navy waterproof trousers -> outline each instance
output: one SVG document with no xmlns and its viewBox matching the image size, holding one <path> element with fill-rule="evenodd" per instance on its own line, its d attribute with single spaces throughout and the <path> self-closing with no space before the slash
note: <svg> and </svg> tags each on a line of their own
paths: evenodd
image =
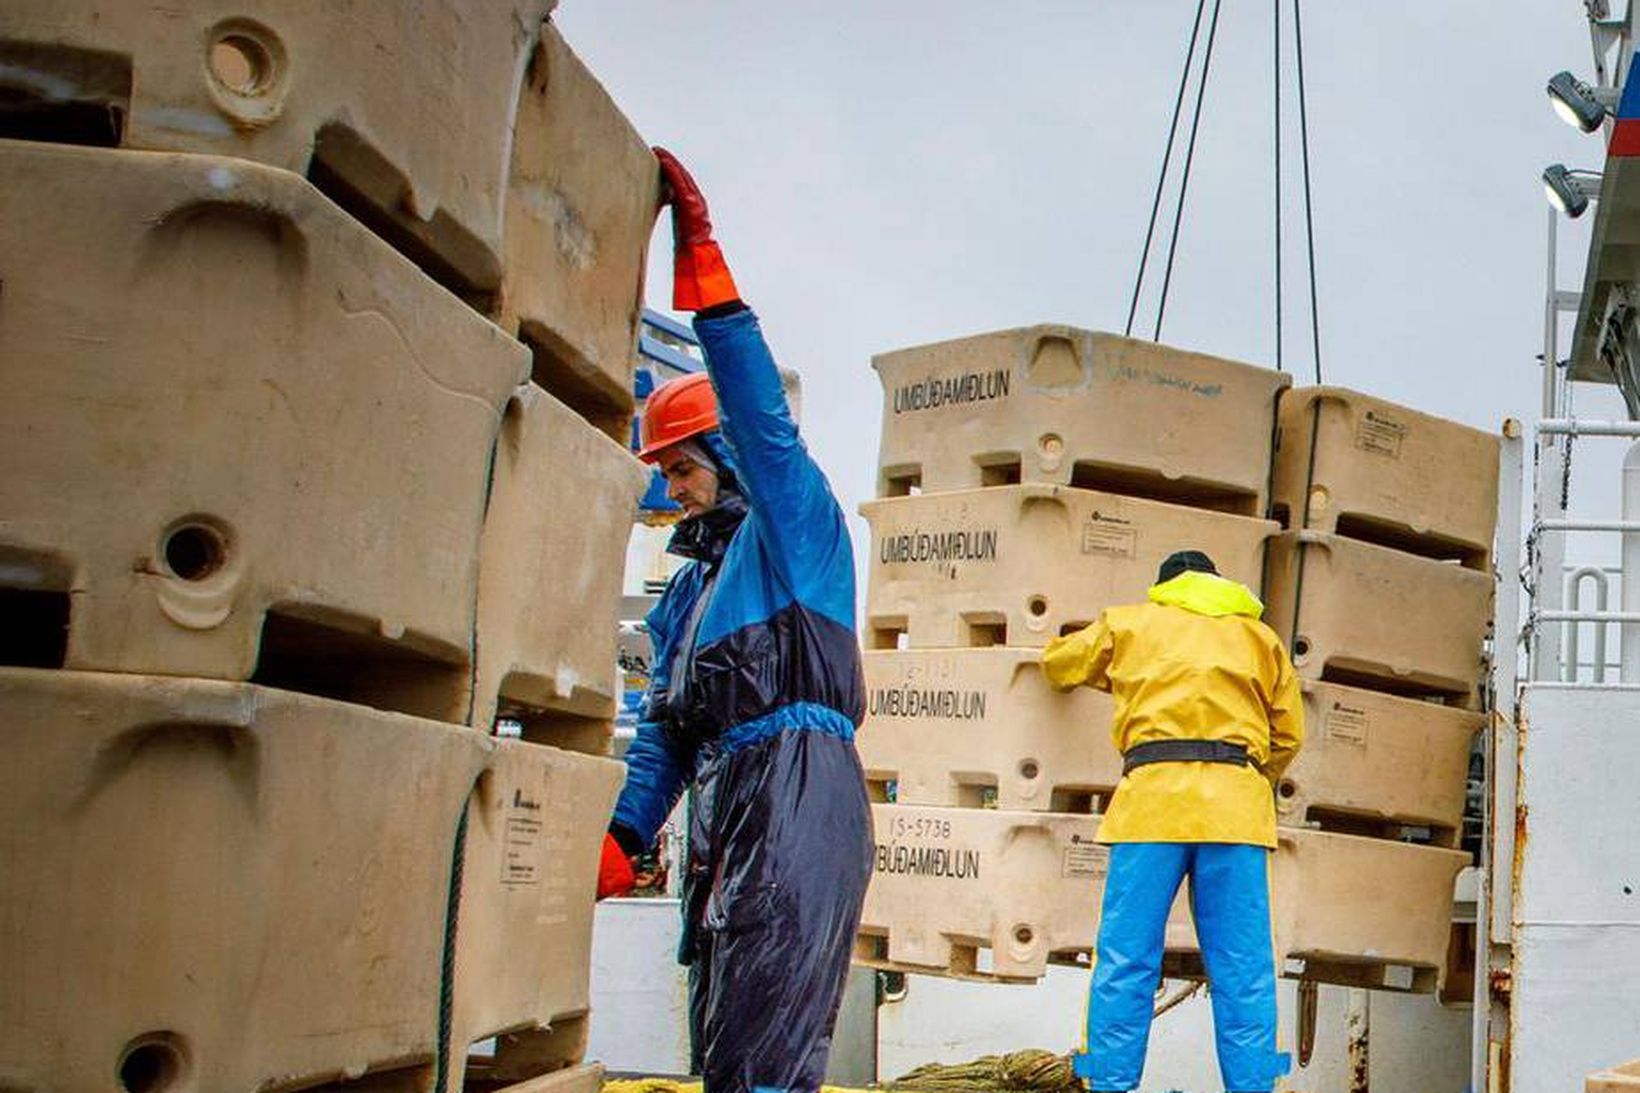
<svg viewBox="0 0 1640 1093">
<path fill-rule="evenodd" d="M 870 869 L 872 838 L 864 782 L 852 743 L 824 733 L 806 732 L 777 735 L 729 756 L 697 788 L 685 898 L 689 913 L 690 1009 L 694 1070 L 704 1077 L 706 1093 L 754 1093 L 765 1090 L 817 1091 L 822 1083 Z"/>
</svg>

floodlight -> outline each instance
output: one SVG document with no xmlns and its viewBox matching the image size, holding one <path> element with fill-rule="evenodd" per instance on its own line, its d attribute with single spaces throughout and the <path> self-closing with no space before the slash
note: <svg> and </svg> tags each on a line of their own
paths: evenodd
<svg viewBox="0 0 1640 1093">
<path fill-rule="evenodd" d="M 1600 175 L 1592 172 L 1571 170 L 1560 164 L 1554 164 L 1545 169 L 1542 176 L 1546 197 L 1553 206 L 1570 218 L 1576 219 L 1586 210 L 1591 200 L 1598 195 L 1601 179 Z"/>
<path fill-rule="evenodd" d="M 1586 133 L 1594 131 L 1606 118 L 1611 107 L 1616 106 L 1616 91 L 1591 86 L 1578 79 L 1568 71 L 1562 71 L 1548 80 L 1547 91 L 1553 108 L 1562 119 Z"/>
</svg>

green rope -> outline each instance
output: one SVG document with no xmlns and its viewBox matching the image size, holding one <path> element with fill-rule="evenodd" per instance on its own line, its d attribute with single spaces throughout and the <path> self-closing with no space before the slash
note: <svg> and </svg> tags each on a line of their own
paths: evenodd
<svg viewBox="0 0 1640 1093">
<path fill-rule="evenodd" d="M 456 830 L 451 864 L 441 969 L 435 1078 L 435 1093 L 446 1093 L 450 1086 L 450 1060 L 452 1047 L 454 982 L 457 935 L 464 869 L 464 858 L 468 824 L 468 803 L 464 802 Z M 466 1045 L 461 1045 L 464 1060 Z"/>
<path fill-rule="evenodd" d="M 1083 1086 L 1072 1070 L 1070 1058 L 1039 1049 L 1029 1049 L 1002 1055 L 990 1055 L 962 1064 L 926 1064 L 884 1085 L 884 1089 L 906 1093 L 1081 1093 Z"/>
</svg>

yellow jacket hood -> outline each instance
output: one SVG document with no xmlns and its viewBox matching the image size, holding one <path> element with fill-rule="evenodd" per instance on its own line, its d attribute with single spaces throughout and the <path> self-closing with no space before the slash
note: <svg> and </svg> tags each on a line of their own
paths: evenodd
<svg viewBox="0 0 1640 1093">
<path fill-rule="evenodd" d="M 1246 586 L 1218 575 L 1196 571 L 1187 571 L 1165 582 L 1151 586 L 1147 593 L 1151 602 L 1165 606 L 1176 606 L 1197 614 L 1213 617 L 1237 615 L 1258 619 L 1262 616 L 1264 605 Z"/>
</svg>

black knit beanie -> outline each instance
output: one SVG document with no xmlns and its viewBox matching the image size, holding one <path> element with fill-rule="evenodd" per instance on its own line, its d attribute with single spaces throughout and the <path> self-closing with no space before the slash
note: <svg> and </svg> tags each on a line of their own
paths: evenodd
<svg viewBox="0 0 1640 1093">
<path fill-rule="evenodd" d="M 1165 583 L 1187 571 L 1202 572 L 1216 575 L 1218 572 L 1214 563 L 1209 556 L 1199 550 L 1183 550 L 1172 553 L 1162 562 L 1158 572 L 1157 584 Z"/>
</svg>

